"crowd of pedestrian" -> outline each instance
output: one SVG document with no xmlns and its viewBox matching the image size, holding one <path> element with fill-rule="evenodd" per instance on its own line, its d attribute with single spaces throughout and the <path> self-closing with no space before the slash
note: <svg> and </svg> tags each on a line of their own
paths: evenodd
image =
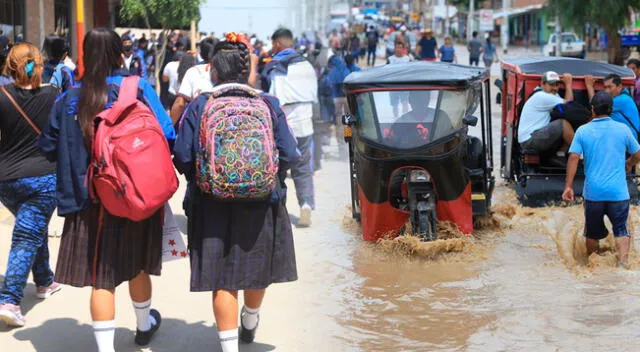
<svg viewBox="0 0 640 352">
<path fill-rule="evenodd" d="M 98 351 L 114 351 L 115 317 L 115 288 L 127 281 L 136 319 L 135 344 L 146 346 L 163 323 L 161 313 L 152 308 L 151 277 L 162 274 L 162 233 L 171 213 L 166 203 L 177 187 L 174 166 L 185 175 L 188 185 L 184 205 L 188 220 L 188 234 L 191 264 L 191 291 L 208 291 L 213 293 L 213 310 L 223 351 L 238 351 L 238 339 L 248 343 L 254 340 L 266 288 L 272 284 L 297 280 L 297 274 L 291 221 L 285 204 L 287 189 L 284 181 L 290 169 L 300 207 L 299 226 L 311 226 L 311 212 L 315 208 L 314 173 L 314 106 L 318 101 L 319 71 L 298 49 L 291 30 L 279 29 L 274 34 L 270 58 L 258 74 L 260 52 L 256 52 L 249 37 L 229 32 L 220 40 L 209 36 L 200 42 L 198 53 L 182 52 L 178 41 L 162 75 L 172 97 L 173 120 L 147 77 L 150 65 L 145 38 L 136 40 L 108 29 L 95 29 L 87 33 L 83 44 L 85 70 L 79 85 L 74 83 L 74 69 L 63 63 L 70 52 L 66 41 L 59 37 L 48 38 L 43 52 L 25 42 L 2 51 L 3 84 L 0 94 L 0 202 L 16 216 L 9 260 L 0 296 L 0 319 L 13 327 L 27 324 L 20 307 L 29 273 L 33 272 L 39 298 L 44 299 L 61 290 L 63 286 L 91 287 L 90 310 Z M 56 207 L 65 220 L 55 273 L 50 269 L 47 226 Z M 244 304 L 238 317 L 238 291 L 244 291 Z M 342 69 L 349 70 L 345 61 L 340 57 Z M 125 139 L 112 138 L 125 132 Z M 111 182 L 115 176 L 121 183 Z"/>
<path fill-rule="evenodd" d="M 135 344 L 147 346 L 163 323 L 160 312 L 152 308 L 152 276 L 162 275 L 162 228 L 171 214 L 167 201 L 175 193 L 174 168 L 188 180 L 183 206 L 188 219 L 188 236 L 191 270 L 190 291 L 212 293 L 213 311 L 223 352 L 238 352 L 238 341 L 254 342 L 266 289 L 272 284 L 297 280 L 297 271 L 285 178 L 292 177 L 299 209 L 298 227 L 310 227 L 316 204 L 314 177 L 333 134 L 338 143 L 338 159 L 345 161 L 349 156 L 340 121 L 349 110 L 343 82 L 366 57 L 366 66 L 375 66 L 379 48 L 386 48 L 386 63 L 396 65 L 418 60 L 457 63 L 458 57 L 449 36 L 440 47 L 431 30 L 423 30 L 419 37 L 403 25 L 387 34 L 372 26 L 359 31 L 331 32 L 325 42 L 318 34 L 296 38 L 288 28 L 277 28 L 267 45 L 253 36 L 227 32 L 222 38 L 202 33 L 196 51 L 188 51 L 190 40 L 181 30 L 167 35 L 165 62 L 156 63 L 156 53 L 164 38 L 135 38 L 131 32 L 120 35 L 110 29 L 95 29 L 87 33 L 83 45 L 85 70 L 80 84 L 75 84 L 76 68 L 69 60 L 70 46 L 65 37 L 47 36 L 42 51 L 29 43 L 11 44 L 0 39 L 0 202 L 16 216 L 9 259 L 0 298 L 0 319 L 15 327 L 27 324 L 20 307 L 29 273 L 33 273 L 38 298 L 46 299 L 66 286 L 91 287 L 90 312 L 98 351 L 114 352 L 115 316 L 115 288 L 127 281 L 136 319 Z M 588 251 L 597 251 L 597 241 L 607 233 L 601 220 L 606 214 L 613 221 L 622 264 L 626 264 L 629 243 L 626 225 L 629 205 L 623 159 L 630 168 L 640 160 L 640 117 L 638 113 L 640 79 L 634 97 L 622 87 L 620 76 L 610 75 L 603 80 L 605 91 L 595 94 L 593 77 L 585 78 L 594 121 L 575 131 L 567 119 L 551 121 L 552 108 L 573 100 L 572 76 L 545 72 L 539 89 L 524 105 L 518 133 L 521 148 L 538 152 L 557 151 L 557 157 L 568 159 L 567 187 L 562 198 L 573 201 L 573 179 L 581 154 L 585 160 Z M 490 67 L 497 59 L 496 47 L 488 37 L 483 43 L 475 32 L 467 46 L 470 65 Z M 55 274 L 49 263 L 47 226 L 56 207 L 65 220 Z M 159 160 L 173 160 L 163 169 L 131 164 L 124 172 L 131 185 L 102 176 L 134 158 L 151 150 Z M 390 95 L 395 117 L 407 113 L 410 105 L 420 106 L 419 100 L 399 91 Z M 161 191 L 156 205 L 130 200 L 131 194 L 144 194 Z M 118 141 L 109 129 L 120 128 L 130 134 Z M 630 60 L 627 66 L 640 74 L 640 60 Z M 598 158 L 598 150 L 612 150 L 612 158 Z M 156 71 L 160 72 L 160 94 L 156 94 Z M 565 83 L 565 98 L 558 95 L 560 81 Z M 239 308 L 238 293 L 243 290 L 244 306 Z M 140 192 L 125 192 L 128 186 Z M 144 129 L 135 126 L 144 120 Z M 104 147 L 119 142 L 117 148 Z"/>
</svg>

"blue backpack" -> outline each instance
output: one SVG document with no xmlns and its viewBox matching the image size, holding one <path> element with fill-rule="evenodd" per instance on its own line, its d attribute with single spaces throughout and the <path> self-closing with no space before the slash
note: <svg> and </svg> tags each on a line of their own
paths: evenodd
<svg viewBox="0 0 640 352">
<path fill-rule="evenodd" d="M 48 62 L 44 66 L 43 79 L 41 80 L 54 86 L 59 88 L 63 88 L 63 69 L 65 66 L 63 62 L 60 62 L 55 66 Z"/>
</svg>

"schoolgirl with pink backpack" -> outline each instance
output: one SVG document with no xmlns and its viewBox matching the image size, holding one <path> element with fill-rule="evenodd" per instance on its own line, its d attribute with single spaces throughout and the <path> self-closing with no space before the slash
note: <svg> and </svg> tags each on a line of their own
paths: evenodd
<svg viewBox="0 0 640 352">
<path fill-rule="evenodd" d="M 65 218 L 55 276 L 58 283 L 79 287 L 92 287 L 90 308 L 98 352 L 114 352 L 115 318 L 115 288 L 127 281 L 136 317 L 136 333 L 134 341 L 139 346 L 148 345 L 161 324 L 161 314 L 151 307 L 151 275 L 160 275 L 162 267 L 162 231 L 165 204 L 177 189 L 178 182 L 171 158 L 170 144 L 176 139 L 172 122 L 151 85 L 121 69 L 123 62 L 121 37 L 112 30 L 99 28 L 88 32 L 83 43 L 85 72 L 80 84 L 59 97 L 54 106 L 49 122 L 39 139 L 39 146 L 49 159 L 57 161 L 57 193 L 58 213 Z"/>
<path fill-rule="evenodd" d="M 212 80 L 217 83 L 212 93 L 204 93 L 189 104 L 180 124 L 174 151 L 174 162 L 178 170 L 185 175 L 189 183 L 188 231 L 191 265 L 191 292 L 211 291 L 213 295 L 213 308 L 223 352 L 237 352 L 239 339 L 247 344 L 253 342 L 259 322 L 259 312 L 266 289 L 271 284 L 297 280 L 297 274 L 292 229 L 284 200 L 286 193 L 284 177 L 289 166 L 296 163 L 299 157 L 295 139 L 277 99 L 252 88 L 247 83 L 252 68 L 248 41 L 245 36 L 230 32 L 225 40 L 216 45 L 212 61 Z M 244 305 L 238 318 L 238 291 L 244 291 Z"/>
</svg>

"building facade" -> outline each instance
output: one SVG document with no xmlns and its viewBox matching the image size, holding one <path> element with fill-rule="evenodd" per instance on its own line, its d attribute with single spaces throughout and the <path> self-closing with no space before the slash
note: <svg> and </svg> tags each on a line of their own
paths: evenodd
<svg viewBox="0 0 640 352">
<path fill-rule="evenodd" d="M 78 52 L 78 23 L 81 21 L 85 31 L 97 26 L 109 26 L 111 10 L 115 1 L 111 0 L 83 0 L 84 9 L 82 19 L 78 18 L 77 11 L 79 0 L 0 0 L 0 29 L 13 42 L 29 41 L 40 48 L 46 36 L 53 33 L 67 37 L 72 45 L 72 55 Z"/>
<path fill-rule="evenodd" d="M 555 31 L 555 23 L 553 18 L 549 16 L 548 5 L 548 0 L 507 0 L 508 7 L 503 9 L 503 0 L 488 0 L 482 3 L 482 8 L 494 10 L 494 19 L 496 23 L 496 28 L 502 24 L 503 16 L 508 15 L 509 27 L 509 38 L 508 43 L 511 45 L 544 45 L 548 39 L 551 33 Z M 495 33 L 499 34 L 500 32 L 497 28 Z"/>
</svg>

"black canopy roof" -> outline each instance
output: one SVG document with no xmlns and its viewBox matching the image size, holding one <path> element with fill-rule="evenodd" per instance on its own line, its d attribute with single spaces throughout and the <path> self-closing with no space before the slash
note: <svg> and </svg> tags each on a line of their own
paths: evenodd
<svg viewBox="0 0 640 352">
<path fill-rule="evenodd" d="M 487 70 L 479 68 L 439 62 L 412 62 L 408 63 L 379 66 L 374 68 L 352 73 L 345 79 L 344 83 L 347 87 L 351 86 L 374 85 L 385 86 L 389 85 L 418 84 L 428 84 L 452 86 L 468 86 L 470 81 L 481 80 L 489 75 Z"/>
<path fill-rule="evenodd" d="M 536 57 L 532 58 L 525 58 L 521 59 L 505 60 L 506 63 L 518 66 L 521 72 L 527 74 L 543 74 L 548 71 L 554 71 L 559 74 L 569 73 L 576 76 L 592 75 L 598 77 L 603 77 L 610 74 L 616 74 L 622 77 L 635 77 L 632 71 L 628 68 L 611 64 L 580 59 L 561 57 Z"/>
</svg>

